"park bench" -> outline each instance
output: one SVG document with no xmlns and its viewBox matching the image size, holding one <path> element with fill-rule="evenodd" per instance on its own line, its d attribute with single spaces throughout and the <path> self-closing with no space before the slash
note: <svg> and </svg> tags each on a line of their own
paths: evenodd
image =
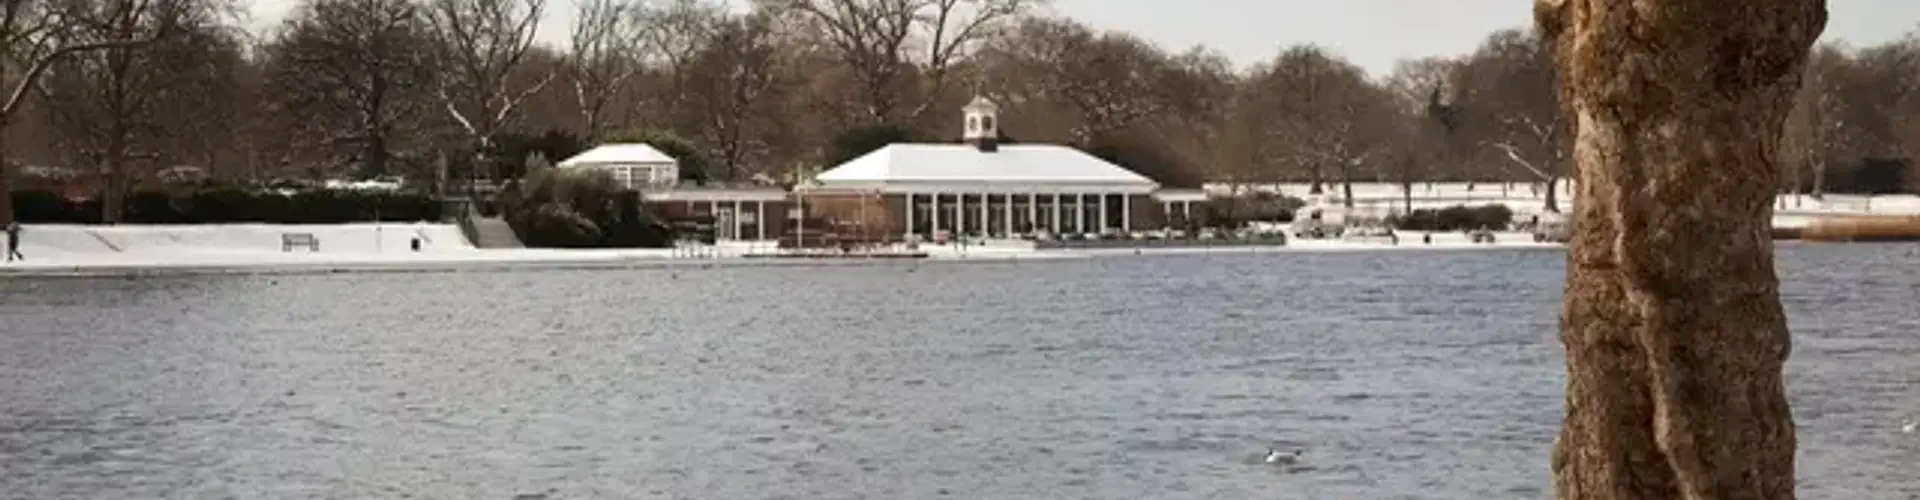
<svg viewBox="0 0 1920 500">
<path fill-rule="evenodd" d="M 307 247 L 310 252 L 317 252 L 319 247 L 319 241 L 312 233 L 283 233 L 281 238 L 283 247 L 283 252 L 290 252 L 293 248 L 302 246 Z"/>
</svg>

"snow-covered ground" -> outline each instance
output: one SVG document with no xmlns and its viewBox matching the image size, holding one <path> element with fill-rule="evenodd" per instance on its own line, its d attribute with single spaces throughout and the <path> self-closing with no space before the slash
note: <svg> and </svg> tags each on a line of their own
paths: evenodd
<svg viewBox="0 0 1920 500">
<path fill-rule="evenodd" d="M 1473 206 L 1503 204 L 1514 210 L 1518 221 L 1546 210 L 1544 186 L 1525 183 L 1485 183 L 1446 182 L 1442 183 L 1415 183 L 1411 202 L 1415 209 L 1435 209 L 1458 205 Z M 1807 195 L 1783 195 L 1776 198 L 1774 226 L 1779 227 L 1804 227 L 1817 217 L 1839 215 L 1920 215 L 1920 195 L 1890 195 L 1876 196 L 1835 194 L 1818 201 Z M 1389 183 L 1355 183 L 1352 190 L 1356 205 L 1363 213 L 1370 208 L 1381 215 L 1404 206 L 1405 196 L 1400 185 Z M 1214 194 L 1265 192 L 1312 200 L 1310 183 L 1275 183 L 1232 186 L 1224 184 L 1208 184 L 1203 189 Z M 1574 186 L 1564 182 L 1559 185 L 1557 202 L 1562 211 L 1571 210 Z M 1334 196 L 1329 202 L 1336 204 L 1345 191 L 1340 184 L 1324 184 L 1323 195 Z"/>
<path fill-rule="evenodd" d="M 744 255 L 774 251 L 771 242 L 731 243 L 696 249 L 561 250 L 557 249 L 476 249 L 454 224 L 367 223 L 334 225 L 273 225 L 269 224 L 84 226 L 74 225 L 27 225 L 23 233 L 24 262 L 0 263 L 0 273 L 136 272 L 145 270 L 270 269 L 325 270 L 532 265 L 590 265 L 595 266 L 742 263 L 771 264 L 795 261 L 744 259 Z M 1079 258 L 1102 255 L 1504 248 L 1542 247 L 1524 233 L 1499 233 L 1496 244 L 1473 244 L 1462 233 L 1434 233 L 1431 245 L 1420 242 L 1420 233 L 1403 231 L 1401 245 L 1337 240 L 1295 240 L 1285 247 L 1221 247 L 1085 250 L 1037 250 L 1027 242 L 996 242 L 965 247 L 927 245 L 920 248 L 936 260 L 968 261 Z M 1775 226 L 1802 228 L 1818 217 L 1840 215 L 1920 215 L 1920 195 L 1887 196 L 1829 195 L 1824 201 L 1784 195 L 1776 206 Z M 1500 184 L 1479 184 L 1469 193 L 1461 183 L 1416 186 L 1416 208 L 1505 203 L 1523 219 L 1544 207 L 1544 200 L 1522 183 L 1507 187 L 1503 197 Z M 1355 184 L 1355 201 L 1376 207 L 1400 203 L 1399 187 L 1391 184 Z M 281 236 L 287 233 L 312 233 L 320 242 L 320 251 L 282 251 Z M 1291 195 L 1305 195 L 1306 184 L 1270 186 L 1273 190 Z M 412 251 L 409 244 L 417 237 L 422 240 L 422 251 Z M 1564 210 L 1571 196 L 1562 200 Z"/>
<path fill-rule="evenodd" d="M 743 255 L 749 248 L 726 246 L 695 253 L 668 249 L 577 250 L 542 249 L 484 250 L 475 248 L 455 225 L 445 224 L 364 224 L 314 225 L 236 224 L 220 225 L 128 225 L 111 227 L 70 225 L 24 225 L 21 246 L 27 260 L 0 264 L 0 271 L 39 271 L 165 268 L 245 268 L 268 267 L 315 269 L 347 269 L 459 264 L 568 263 L 693 260 L 718 255 Z M 282 235 L 291 233 L 312 234 L 319 242 L 318 252 L 301 247 L 286 251 L 282 246 Z M 417 237 L 422 241 L 421 251 L 413 251 L 410 244 Z"/>
<path fill-rule="evenodd" d="M 121 226 L 25 225 L 22 250 L 27 260 L 0 264 L 0 274 L 57 274 L 174 272 L 323 271 L 515 267 L 520 266 L 626 266 L 740 264 L 760 265 L 817 263 L 821 261 L 742 258 L 749 254 L 775 251 L 771 242 L 729 243 L 694 249 L 628 249 L 606 250 L 519 249 L 475 249 L 455 226 L 443 224 L 376 224 L 307 225 L 234 224 L 230 225 L 125 225 Z M 1432 245 L 1420 243 L 1417 235 L 1405 236 L 1400 246 L 1342 241 L 1299 241 L 1287 247 L 1234 247 L 1091 250 L 1036 250 L 1031 242 L 993 241 L 964 247 L 927 245 L 919 248 L 936 261 L 990 261 L 1068 259 L 1108 255 L 1204 253 L 1223 254 L 1256 252 L 1449 249 L 1541 246 L 1522 233 L 1505 233 L 1496 245 L 1474 245 L 1459 233 L 1436 233 Z M 298 248 L 285 252 L 280 241 L 283 233 L 309 233 L 321 242 L 319 252 Z M 422 250 L 413 252 L 410 244 L 416 237 L 422 240 Z"/>
</svg>

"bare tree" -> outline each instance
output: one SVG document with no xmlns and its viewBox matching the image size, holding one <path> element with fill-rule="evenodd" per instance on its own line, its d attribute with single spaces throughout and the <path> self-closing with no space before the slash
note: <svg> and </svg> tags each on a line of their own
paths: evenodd
<svg viewBox="0 0 1920 500">
<path fill-rule="evenodd" d="M 1330 167 L 1346 182 L 1346 204 L 1352 205 L 1351 183 L 1352 169 L 1368 161 L 1383 144 L 1379 141 L 1382 112 L 1391 106 L 1388 95 L 1368 82 L 1361 68 L 1316 46 L 1306 45 L 1286 49 L 1270 63 L 1255 69 L 1247 90 L 1255 94 L 1245 104 L 1266 109 L 1263 113 L 1271 118 L 1252 124 L 1260 129 L 1258 140 L 1285 145 L 1278 158 L 1306 172 L 1313 185 L 1311 193 L 1320 194 Z"/>
<path fill-rule="evenodd" d="M 774 38 L 769 19 L 760 15 L 748 15 L 726 21 L 720 25 L 708 44 L 697 53 L 688 69 L 693 96 L 704 116 L 698 135 L 713 151 L 711 162 L 720 169 L 720 177 L 730 182 L 744 179 L 743 167 L 753 158 L 766 158 L 769 145 L 766 140 L 778 125 L 774 117 L 783 87 L 782 51 Z"/>
<path fill-rule="evenodd" d="M 1920 105 L 1920 33 L 1899 40 L 1862 49 L 1846 65 L 1850 70 L 1845 71 L 1846 115 L 1842 120 L 1852 130 L 1848 133 L 1855 141 L 1849 145 L 1857 155 L 1873 157 L 1893 157 L 1900 153 L 1898 131 L 1905 117 L 1902 112 Z"/>
<path fill-rule="evenodd" d="M 1193 83 L 1184 67 L 1152 44 L 1123 32 L 1097 33 L 1080 23 L 1062 19 L 1032 18 L 1021 23 L 1006 36 L 992 39 L 981 58 L 1003 81 L 1019 77 L 1019 83 L 1005 87 L 1017 101 L 1058 108 L 1072 116 L 1071 141 L 1082 146 L 1118 133 L 1147 119 L 1170 114 L 1181 91 L 1188 91 L 1189 102 L 1200 96 L 1190 89 L 1177 88 L 1184 83 Z"/>
<path fill-rule="evenodd" d="M 114 45 L 65 57 L 45 67 L 45 76 L 37 81 L 37 91 L 48 103 L 59 142 L 76 152 L 76 160 L 96 169 L 104 183 L 102 191 L 102 221 L 111 224 L 121 220 L 124 197 L 145 173 L 156 172 L 163 157 L 159 151 L 168 130 L 162 126 L 160 112 L 169 100 L 177 100 L 207 82 L 196 79 L 207 74 L 192 70 L 212 59 L 210 34 L 199 31 L 211 24 L 212 11 L 209 4 L 191 1 L 159 0 L 102 0 L 96 3 L 72 4 L 85 13 L 85 20 L 64 35 L 73 43 L 105 43 L 117 40 L 144 39 L 150 42 L 139 45 Z M 135 168 L 137 162 L 147 169 Z"/>
<path fill-rule="evenodd" d="M 1810 62 L 1818 74 L 1815 83 L 1840 82 L 1832 86 L 1839 89 L 1839 119 L 1832 125 L 1843 130 L 1833 148 L 1837 152 L 1828 164 L 1815 164 L 1814 168 L 1840 167 L 1838 172 L 1824 172 L 1816 177 L 1816 182 L 1827 183 L 1864 164 L 1869 160 L 1899 158 L 1907 153 L 1902 136 L 1912 128 L 1920 109 L 1920 33 L 1901 39 L 1860 50 L 1850 58 L 1837 61 L 1818 57 Z M 1821 184 L 1819 191 L 1824 193 L 1826 184 Z M 1845 69 L 1833 69 L 1830 64 Z M 1854 185 L 1855 189 L 1869 187 Z"/>
<path fill-rule="evenodd" d="M 637 57 L 643 42 L 642 22 L 645 18 L 640 5 L 630 0 L 576 0 L 574 25 L 570 40 L 570 61 L 568 65 L 583 132 L 590 140 L 604 131 L 606 109 L 624 90 L 641 68 L 642 61 Z"/>
<path fill-rule="evenodd" d="M 1845 104 L 1843 95 L 1851 69 L 1848 57 L 1837 46 L 1825 45 L 1814 50 L 1803 71 L 1802 84 L 1794 99 L 1794 106 L 1785 123 L 1783 130 L 1781 161 L 1790 168 L 1785 169 L 1791 191 L 1797 195 L 1802 192 L 1801 180 L 1810 174 L 1812 178 L 1811 195 L 1817 201 L 1824 197 L 1828 167 L 1835 158 L 1843 154 L 1849 131 L 1844 113 Z"/>
<path fill-rule="evenodd" d="M 1414 112 L 1422 112 L 1429 103 L 1451 101 L 1456 69 L 1462 62 L 1453 58 L 1434 57 L 1399 61 L 1382 85 L 1392 94 L 1396 102 Z"/>
<path fill-rule="evenodd" d="M 1390 159 L 1403 192 L 1404 211 L 1411 214 L 1414 183 L 1423 179 L 1430 182 L 1447 170 L 1455 168 L 1461 156 L 1460 123 L 1453 82 L 1459 61 L 1443 58 L 1429 58 L 1399 63 L 1384 85 L 1393 105 L 1394 122 L 1402 139 Z"/>
<path fill-rule="evenodd" d="M 436 59 L 442 70 L 436 89 L 447 114 L 470 139 L 476 155 L 484 154 L 492 147 L 495 136 L 517 117 L 523 102 L 546 87 L 558 73 L 545 70 L 529 78 L 515 78 L 534 43 L 545 0 L 431 0 L 429 17 L 435 36 Z M 471 180 L 478 178 L 480 162 L 469 172 Z"/>
<path fill-rule="evenodd" d="M 1079 120 L 1072 133 L 1077 144 L 1089 144 L 1097 139 L 1115 134 L 1147 119 L 1166 113 L 1170 107 L 1169 89 L 1161 83 L 1178 71 L 1158 48 L 1140 38 L 1117 32 L 1104 33 L 1096 36 L 1084 32 L 1078 40 L 1066 40 L 1067 49 L 1051 61 L 1040 61 L 1032 69 L 1040 71 L 1052 85 L 1050 97 L 1069 103 Z"/>
<path fill-rule="evenodd" d="M 174 72 L 154 112 L 159 130 L 155 147 L 168 165 L 193 166 L 216 178 L 230 178 L 239 173 L 244 159 L 235 143 L 250 132 L 245 121 L 255 99 L 246 34 L 225 22 L 180 30 L 178 46 L 163 38 L 163 45 L 180 47 L 183 51 L 167 55 Z"/>
<path fill-rule="evenodd" d="M 1462 88 L 1461 106 L 1467 117 L 1469 127 L 1484 147 L 1492 148 L 1498 155 L 1537 179 L 1545 188 L 1545 211 L 1558 213 L 1557 188 L 1571 153 L 1570 124 L 1564 119 L 1556 85 L 1551 52 L 1546 43 L 1533 33 L 1515 30 L 1494 33 L 1461 67 L 1459 81 Z"/>
<path fill-rule="evenodd" d="M 1162 138 L 1172 146 L 1180 161 L 1181 178 L 1189 179 L 1192 185 L 1174 185 L 1170 187 L 1202 187 L 1210 165 L 1235 157 L 1227 149 L 1231 114 L 1234 106 L 1239 77 L 1231 61 L 1223 54 L 1204 47 L 1195 47 L 1170 59 L 1172 67 L 1160 81 L 1158 94 L 1167 101 L 1168 106 L 1154 119 L 1146 120 L 1152 136 Z"/>
<path fill-rule="evenodd" d="M 862 87 L 865 111 L 870 120 L 882 122 L 898 118 L 915 120 L 929 109 L 946 88 L 953 65 L 984 38 L 992 36 L 1005 21 L 1030 10 L 1045 0 L 758 0 L 761 7 L 773 12 L 790 13 L 816 29 L 819 35 L 840 57 Z M 895 116 L 903 106 L 907 88 L 924 97 L 903 116 Z"/>
<path fill-rule="evenodd" d="M 269 80 L 293 133 L 301 135 L 318 160 L 334 166 L 357 166 L 362 175 L 386 175 L 391 162 L 412 136 L 418 136 L 425 121 L 420 117 L 440 111 L 430 94 L 423 92 L 434 85 L 430 34 L 424 12 L 410 0 L 318 0 L 302 5 L 267 51 L 271 54 Z"/>
<path fill-rule="evenodd" d="M 628 124 L 650 127 L 682 129 L 696 127 L 705 117 L 700 114 L 700 106 L 692 102 L 691 94 L 699 90 L 689 83 L 690 67 L 702 50 L 708 46 L 728 17 L 726 5 L 711 0 L 663 0 L 661 4 L 643 5 L 639 10 L 642 25 L 640 50 L 641 62 L 653 73 L 654 85 L 648 90 L 644 105 L 626 106 Z"/>
<path fill-rule="evenodd" d="M 46 0 L 0 0 L 0 55 L 8 59 L 0 64 L 0 82 L 12 82 L 12 86 L 0 108 L 0 130 L 10 126 L 17 111 L 31 92 L 38 87 L 40 76 L 53 64 L 73 55 L 114 48 L 134 48 L 150 43 L 166 32 L 139 33 L 126 38 L 108 39 L 89 39 L 74 33 L 78 28 L 97 21 L 92 19 L 95 10 L 86 8 L 87 4 Z M 4 144 L 0 144 L 0 223 L 14 222 L 12 203 L 13 177 Z M 20 69 L 17 75 L 6 72 L 14 68 Z"/>
<path fill-rule="evenodd" d="M 1782 372 L 1791 344 L 1781 301 L 1769 228 L 1773 195 L 1778 185 L 1779 136 L 1805 57 L 1826 23 L 1824 0 L 1643 0 L 1632 2 L 1538 0 L 1535 14 L 1544 37 L 1555 41 L 1561 86 L 1578 122 L 1575 161 L 1583 198 L 1576 206 L 1560 335 L 1567 352 L 1566 412 L 1551 462 L 1559 499 L 1792 499 L 1795 494 L 1795 431 Z"/>
</svg>

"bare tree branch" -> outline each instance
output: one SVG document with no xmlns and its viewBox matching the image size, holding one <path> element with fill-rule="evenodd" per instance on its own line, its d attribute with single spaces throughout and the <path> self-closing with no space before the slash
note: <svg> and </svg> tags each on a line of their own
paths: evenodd
<svg viewBox="0 0 1920 500">
<path fill-rule="evenodd" d="M 447 111 L 475 142 L 476 152 L 490 148 L 495 136 L 514 116 L 520 102 L 552 81 L 553 75 L 551 70 L 528 87 L 533 90 L 514 89 L 513 77 L 533 46 L 545 0 L 432 0 L 429 17 L 436 35 L 440 61 L 444 64 L 443 83 L 436 92 L 443 100 Z"/>
<path fill-rule="evenodd" d="M 149 44 L 158 39 L 160 33 L 156 33 L 151 36 L 140 39 L 106 41 L 68 45 L 57 48 L 50 53 L 37 59 L 33 63 L 16 84 L 5 104 L 4 109 L 0 109 L 0 115 L 11 116 L 20 104 L 28 91 L 49 67 L 63 58 L 79 53 L 112 48 L 134 47 Z"/>
<path fill-rule="evenodd" d="M 898 118 L 916 119 L 928 110 L 946 88 L 953 63 L 982 38 L 990 35 L 1002 22 L 1032 9 L 1045 0 L 771 0 L 771 5 L 792 13 L 819 29 L 827 45 L 835 50 L 861 84 L 868 119 L 883 121 Z M 920 101 L 903 116 L 895 116 L 902 101 L 913 97 L 902 94 L 908 85 L 917 86 Z M 908 50 L 916 41 L 925 44 L 922 55 L 912 55 Z M 907 80 L 909 67 L 925 77 L 924 82 Z"/>
<path fill-rule="evenodd" d="M 1487 145 L 1501 149 L 1512 162 L 1531 172 L 1542 181 L 1550 181 L 1556 178 L 1551 174 L 1546 170 L 1525 159 L 1520 152 L 1521 149 L 1509 143 L 1499 142 L 1494 142 Z"/>
</svg>

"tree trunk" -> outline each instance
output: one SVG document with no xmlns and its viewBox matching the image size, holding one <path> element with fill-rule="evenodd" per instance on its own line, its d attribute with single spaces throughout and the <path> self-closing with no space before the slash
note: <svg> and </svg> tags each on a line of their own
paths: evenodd
<svg viewBox="0 0 1920 500">
<path fill-rule="evenodd" d="M 1544 211 L 1551 213 L 1560 213 L 1561 211 L 1558 206 L 1557 193 L 1557 187 L 1560 179 L 1557 177 L 1551 177 L 1546 180 L 1545 186 L 1546 190 L 1544 202 Z"/>
<path fill-rule="evenodd" d="M 1827 162 L 1823 159 L 1816 159 L 1813 163 L 1813 173 L 1814 177 L 1811 198 L 1818 201 L 1823 201 L 1826 187 L 1827 171 Z"/>
<path fill-rule="evenodd" d="M 1413 182 L 1410 178 L 1402 182 L 1403 192 L 1404 214 L 1411 215 L 1413 211 Z"/>
<path fill-rule="evenodd" d="M 1790 178 L 1791 190 L 1791 197 L 1795 208 L 1799 207 L 1803 184 L 1801 163 L 1798 161 L 1791 161 L 1790 167 L 1787 171 Z"/>
<path fill-rule="evenodd" d="M 5 134 L 9 124 L 8 118 L 0 115 L 0 227 L 3 227 L 15 221 L 15 214 L 13 207 L 14 174 L 8 159 L 8 151 L 5 141 Z M 0 71 L 0 76 L 4 76 L 4 71 Z"/>
<path fill-rule="evenodd" d="M 113 225 L 121 221 L 123 211 L 124 191 L 125 182 L 123 168 L 118 159 L 112 154 L 108 154 L 102 160 L 102 170 L 104 174 L 103 189 L 101 193 L 102 224 Z"/>
<path fill-rule="evenodd" d="M 1808 49 L 1826 24 L 1825 0 L 1636 0 L 1538 0 L 1535 15 L 1543 33 L 1556 41 L 1563 91 L 1578 123 L 1574 161 L 1579 191 L 1560 329 L 1568 363 L 1566 414 L 1551 462 L 1560 499 L 1793 499 L 1795 436 L 1781 372 L 1791 344 L 1780 302 L 1769 231 L 1780 134 Z"/>
<path fill-rule="evenodd" d="M 1341 169 L 1344 206 L 1349 209 L 1354 208 L 1354 199 L 1352 186 L 1351 165 L 1342 164 Z"/>
<path fill-rule="evenodd" d="M 386 142 L 385 131 L 378 125 L 369 128 L 367 140 L 364 144 L 363 156 L 365 157 L 364 168 L 359 174 L 365 177 L 377 177 L 387 175 L 388 171 L 389 154 Z"/>
</svg>

